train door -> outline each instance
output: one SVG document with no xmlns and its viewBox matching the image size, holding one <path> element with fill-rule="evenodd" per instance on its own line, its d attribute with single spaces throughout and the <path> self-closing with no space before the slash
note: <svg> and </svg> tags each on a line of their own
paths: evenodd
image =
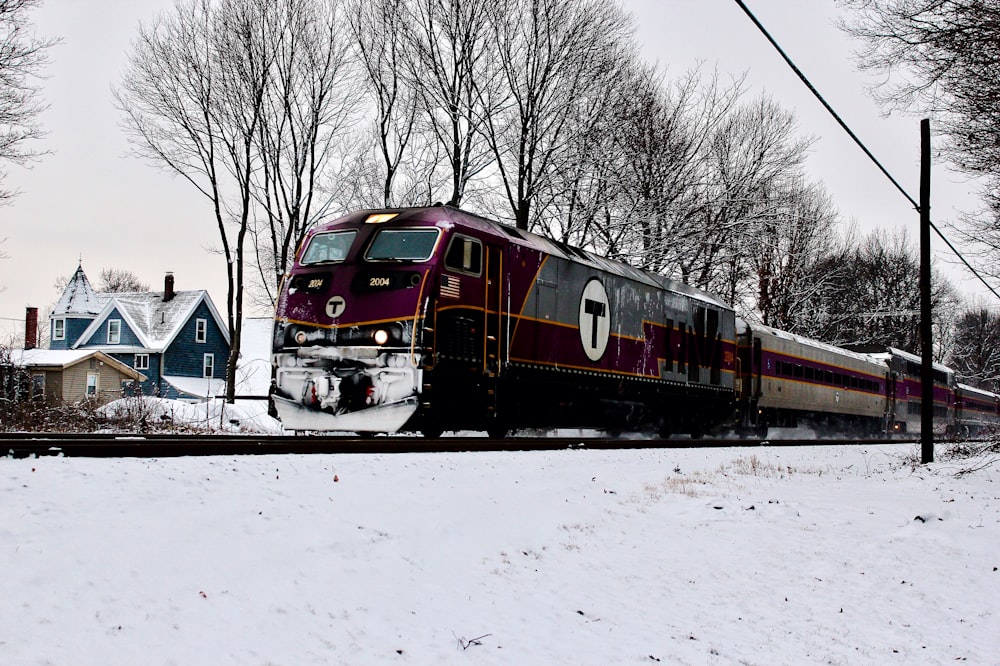
<svg viewBox="0 0 1000 666">
<path fill-rule="evenodd" d="M 896 374 L 890 369 L 885 375 L 886 406 L 885 409 L 885 434 L 890 435 L 897 430 L 896 407 L 896 395 L 897 385 Z"/>
<path fill-rule="evenodd" d="M 486 245 L 485 286 L 484 303 L 483 374 L 488 377 L 495 377 L 499 375 L 504 361 L 502 354 L 504 349 L 506 318 L 504 310 L 503 256 L 501 248 L 491 245 Z"/>
</svg>

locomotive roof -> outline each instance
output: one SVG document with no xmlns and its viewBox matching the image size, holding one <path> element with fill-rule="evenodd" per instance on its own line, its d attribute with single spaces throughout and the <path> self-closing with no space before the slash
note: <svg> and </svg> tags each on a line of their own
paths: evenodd
<svg viewBox="0 0 1000 666">
<path fill-rule="evenodd" d="M 355 211 L 337 220 L 356 222 L 370 215 L 381 213 L 398 213 L 391 223 L 397 224 L 409 221 L 427 221 L 429 217 L 443 213 L 448 222 L 477 230 L 485 234 L 501 237 L 507 242 L 536 249 L 571 262 L 590 265 L 599 270 L 658 288 L 668 290 L 723 309 L 732 310 L 730 306 L 712 294 L 680 281 L 609 259 L 557 240 L 510 226 L 452 206 L 436 205 L 431 207 L 374 209 Z"/>
</svg>

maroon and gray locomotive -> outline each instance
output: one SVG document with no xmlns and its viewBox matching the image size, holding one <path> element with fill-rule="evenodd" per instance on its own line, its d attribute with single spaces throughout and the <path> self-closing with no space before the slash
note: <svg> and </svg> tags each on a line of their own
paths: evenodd
<svg viewBox="0 0 1000 666">
<path fill-rule="evenodd" d="M 513 429 L 537 427 L 657 428 L 661 433 L 685 432 L 697 435 L 730 419 L 735 369 L 735 319 L 732 309 L 704 291 L 443 205 L 424 208 L 356 212 L 309 230 L 278 298 L 274 339 L 277 411 L 286 429 L 391 432 L 403 429 L 435 434 L 445 430 L 481 430 L 498 437 Z"/>
<path fill-rule="evenodd" d="M 310 228 L 283 283 L 276 309 L 273 348 L 276 371 L 275 404 L 285 429 L 298 431 L 419 432 L 433 436 L 447 430 L 476 430 L 499 436 L 523 428 L 591 427 L 605 430 L 656 429 L 660 435 L 687 433 L 694 437 L 724 429 L 763 436 L 769 427 L 806 425 L 832 432 L 875 435 L 915 429 L 912 359 L 894 349 L 882 355 L 850 351 L 738 320 L 730 307 L 705 291 L 447 206 L 417 208 L 359 211 Z M 1000 396 L 957 384 L 951 371 L 939 366 L 935 374 L 935 421 L 943 430 L 980 430 L 1000 423 Z"/>
</svg>

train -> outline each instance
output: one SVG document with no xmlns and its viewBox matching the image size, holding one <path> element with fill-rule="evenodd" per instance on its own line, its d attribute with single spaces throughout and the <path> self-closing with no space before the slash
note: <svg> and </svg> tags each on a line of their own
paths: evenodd
<svg viewBox="0 0 1000 666">
<path fill-rule="evenodd" d="M 483 431 L 495 438 L 518 430 L 575 427 L 607 431 L 650 430 L 663 437 L 682 433 L 693 438 L 728 431 L 744 436 L 763 436 L 770 427 L 809 425 L 825 432 L 848 434 L 919 433 L 919 374 L 912 374 L 913 357 L 895 349 L 865 351 L 840 348 L 742 320 L 729 305 L 704 290 L 446 205 L 360 210 L 309 228 L 278 293 L 273 333 L 274 403 L 285 430 L 384 433 L 412 430 L 433 438 L 445 431 Z M 948 432 L 977 432 L 1000 425 L 1000 396 L 959 383 L 950 369 L 935 366 L 935 427 Z"/>
</svg>

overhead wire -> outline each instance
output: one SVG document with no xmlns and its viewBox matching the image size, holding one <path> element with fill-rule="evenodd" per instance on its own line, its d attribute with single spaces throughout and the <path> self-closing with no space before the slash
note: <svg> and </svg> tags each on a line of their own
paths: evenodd
<svg viewBox="0 0 1000 666">
<path fill-rule="evenodd" d="M 742 0 L 734 0 L 747 16 L 781 56 L 792 70 L 841 127 L 864 153 L 919 213 L 920 207 L 916 200 L 904 189 L 825 99 L 781 47 L 745 4 Z M 930 220 L 930 226 L 951 251 L 982 284 L 995 296 L 1000 300 L 1000 295 L 966 259 L 934 223 Z"/>
</svg>

